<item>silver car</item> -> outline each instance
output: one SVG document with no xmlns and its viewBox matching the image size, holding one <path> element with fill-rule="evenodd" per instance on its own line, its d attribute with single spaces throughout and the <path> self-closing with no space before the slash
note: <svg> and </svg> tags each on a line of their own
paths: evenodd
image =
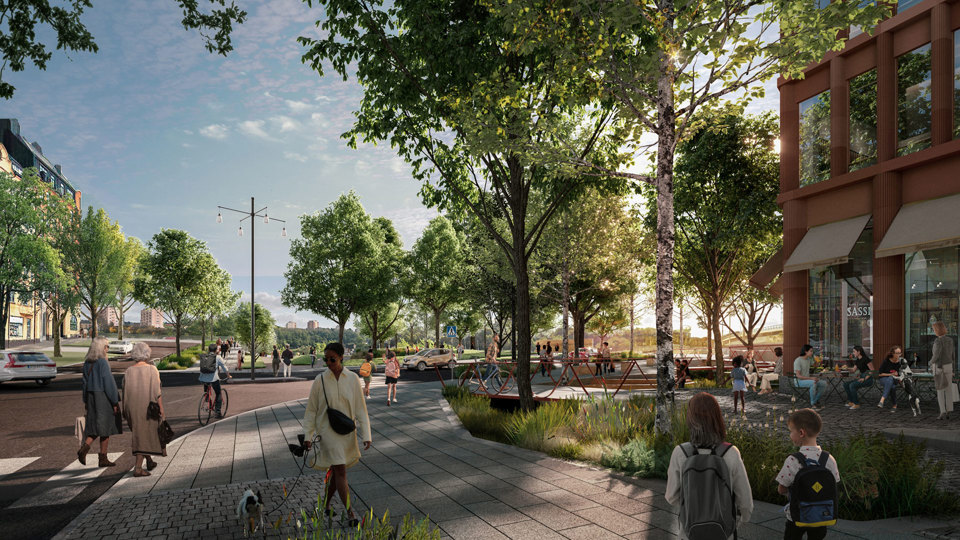
<svg viewBox="0 0 960 540">
<path fill-rule="evenodd" d="M 109 342 L 108 347 L 108 352 L 112 354 L 127 354 L 132 352 L 134 344 L 132 341 L 122 340 L 114 340 Z"/>
<path fill-rule="evenodd" d="M 55 362 L 41 352 L 12 350 L 0 351 L 0 382 L 22 380 L 33 380 L 40 385 L 46 385 L 57 376 L 57 368 Z"/>
</svg>

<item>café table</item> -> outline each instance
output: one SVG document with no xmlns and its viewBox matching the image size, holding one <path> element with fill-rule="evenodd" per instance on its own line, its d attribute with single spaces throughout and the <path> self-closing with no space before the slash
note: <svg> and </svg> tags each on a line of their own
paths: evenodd
<svg viewBox="0 0 960 540">
<path fill-rule="evenodd" d="M 845 370 L 836 371 L 832 370 L 825 370 L 816 374 L 820 378 L 827 383 L 828 387 L 823 397 L 826 398 L 833 394 L 839 395 L 845 397 L 845 390 L 842 384 L 851 379 L 847 378 L 851 375 Z"/>
</svg>

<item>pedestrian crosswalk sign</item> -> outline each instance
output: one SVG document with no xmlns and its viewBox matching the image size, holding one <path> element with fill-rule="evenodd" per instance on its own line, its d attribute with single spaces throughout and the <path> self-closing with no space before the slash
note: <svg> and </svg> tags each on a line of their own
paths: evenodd
<svg viewBox="0 0 960 540">
<path fill-rule="evenodd" d="M 455 326 L 447 326 L 446 329 L 446 337 L 452 338 L 457 337 L 457 327 Z"/>
</svg>

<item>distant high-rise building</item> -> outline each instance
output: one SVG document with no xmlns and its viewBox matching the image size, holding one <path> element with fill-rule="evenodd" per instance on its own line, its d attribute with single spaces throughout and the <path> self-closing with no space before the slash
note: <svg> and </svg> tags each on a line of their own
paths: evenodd
<svg viewBox="0 0 960 540">
<path fill-rule="evenodd" d="M 149 308 L 141 310 L 140 314 L 141 318 L 141 326 L 146 327 L 159 328 L 163 328 L 164 326 L 163 312 L 159 310 Z"/>
<path fill-rule="evenodd" d="M 285 326 L 286 328 L 291 329 L 296 329 L 297 327 L 296 323 L 292 321 L 288 321 Z"/>
<path fill-rule="evenodd" d="M 117 326 L 119 322 L 118 312 L 114 307 L 110 306 L 103 309 L 97 318 L 98 326 L 102 329 L 113 326 Z"/>
<path fill-rule="evenodd" d="M 318 329 L 319 327 L 319 322 L 315 320 L 311 320 L 307 322 L 307 329 Z"/>
</svg>

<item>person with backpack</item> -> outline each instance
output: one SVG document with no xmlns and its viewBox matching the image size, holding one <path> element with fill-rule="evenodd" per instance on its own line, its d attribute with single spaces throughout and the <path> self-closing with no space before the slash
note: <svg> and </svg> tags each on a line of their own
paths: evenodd
<svg viewBox="0 0 960 540">
<path fill-rule="evenodd" d="M 218 419 L 223 417 L 221 412 L 222 406 L 222 397 L 219 373 L 221 372 L 226 373 L 228 379 L 233 377 L 229 374 L 228 369 L 221 359 L 218 354 L 218 348 L 216 344 L 211 343 L 206 354 L 201 354 L 199 358 L 200 372 L 199 382 L 203 383 L 204 393 L 212 384 L 215 395 L 215 414 Z"/>
<path fill-rule="evenodd" d="M 291 377 L 292 371 L 292 363 L 294 356 L 289 344 L 286 344 L 281 356 L 283 365 L 283 376 L 286 378 Z"/>
<path fill-rule="evenodd" d="M 805 533 L 809 540 L 820 540 L 826 537 L 827 526 L 834 525 L 837 519 L 837 484 L 841 481 L 836 459 L 817 445 L 817 437 L 822 428 L 822 419 L 816 411 L 808 408 L 795 411 L 789 417 L 788 423 L 790 440 L 799 447 L 799 451 L 787 457 L 782 468 L 776 478 L 779 494 L 789 495 L 789 503 L 783 508 L 787 519 L 783 540 L 801 540 Z"/>
<path fill-rule="evenodd" d="M 272 358 L 272 366 L 273 376 L 276 377 L 279 372 L 280 366 L 280 353 L 278 349 L 277 345 L 273 345 Z"/>
<path fill-rule="evenodd" d="M 364 383 L 363 394 L 366 399 L 370 399 L 370 386 L 373 366 L 372 362 L 374 355 L 373 349 L 371 347 L 366 354 L 364 363 L 360 367 L 357 374 L 363 379 Z"/>
<path fill-rule="evenodd" d="M 738 524 L 748 522 L 754 507 L 751 488 L 739 449 L 725 441 L 726 430 L 721 409 L 715 397 L 706 393 L 698 393 L 688 402 L 686 419 L 691 440 L 674 448 L 669 464 L 665 500 L 679 510 L 680 538 L 688 540 L 710 540 L 734 538 Z"/>
</svg>

